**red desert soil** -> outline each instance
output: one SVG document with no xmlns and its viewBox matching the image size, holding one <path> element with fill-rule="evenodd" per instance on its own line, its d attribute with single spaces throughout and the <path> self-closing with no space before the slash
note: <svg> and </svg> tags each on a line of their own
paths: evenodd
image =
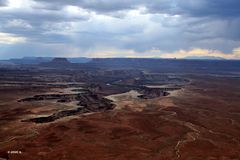
<svg viewBox="0 0 240 160">
<path fill-rule="evenodd" d="M 129 104 L 123 100 L 117 103 L 122 103 L 126 106 L 114 110 L 86 115 L 77 115 L 68 117 L 49 123 L 39 124 L 23 122 L 19 121 L 24 117 L 29 116 L 34 111 L 44 112 L 35 108 L 45 107 L 46 113 L 51 112 L 50 107 L 57 108 L 52 102 L 48 106 L 41 104 L 18 104 L 15 100 L 21 98 L 23 94 L 18 94 L 13 90 L 5 90 L 1 89 L 1 98 L 0 153 L 0 157 L 12 160 L 95 160 L 108 160 L 112 159 L 117 160 L 129 159 L 146 160 L 216 160 L 220 159 L 225 160 L 240 160 L 240 83 L 238 79 L 219 77 L 191 76 L 192 83 L 181 90 L 167 97 L 158 98 L 149 100 L 135 100 Z M 7 154 L 7 151 L 21 151 L 21 154 Z M 24 93 L 24 96 L 34 95 L 34 91 Z M 139 104 L 141 109 L 137 110 Z M 11 97 L 14 93 L 15 97 Z M 145 106 L 143 110 L 141 106 Z"/>
</svg>

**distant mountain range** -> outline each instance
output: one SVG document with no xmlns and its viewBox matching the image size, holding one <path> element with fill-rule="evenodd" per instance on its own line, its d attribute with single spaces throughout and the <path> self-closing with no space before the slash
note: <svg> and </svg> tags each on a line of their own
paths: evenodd
<svg viewBox="0 0 240 160">
<path fill-rule="evenodd" d="M 25 57 L 21 58 L 17 58 L 6 60 L 4 60 L 0 61 L 0 64 L 4 65 L 4 64 L 8 65 L 6 64 L 13 64 L 11 65 L 18 64 L 38 64 L 46 62 L 48 62 L 52 61 L 55 57 Z M 86 63 L 92 60 L 91 58 L 79 57 L 77 58 L 67 58 L 68 61 L 72 63 Z"/>
<path fill-rule="evenodd" d="M 206 59 L 191 59 L 194 57 L 187 57 L 190 59 L 176 59 L 144 58 L 95 58 L 91 59 L 87 58 L 64 58 L 58 57 L 60 58 L 42 57 L 26 57 L 19 59 L 13 59 L 6 61 L 0 61 L 0 68 L 13 68 L 19 67 L 25 68 L 29 67 L 44 68 L 52 68 L 50 69 L 58 68 L 74 70 L 77 69 L 83 69 L 87 70 L 96 69 L 109 69 L 113 70 L 126 69 L 141 69 L 150 70 L 154 72 L 169 73 L 178 73 L 182 72 L 187 73 L 196 73 L 194 72 L 203 73 L 214 73 L 221 72 L 221 73 L 229 71 L 239 73 L 240 64 L 240 60 L 231 60 L 211 59 L 204 57 Z"/>
<path fill-rule="evenodd" d="M 225 59 L 221 57 L 209 56 L 187 56 L 189 57 L 185 57 L 184 59 L 197 60 L 225 60 Z"/>
<path fill-rule="evenodd" d="M 121 63 L 121 65 L 127 62 L 130 63 L 134 63 L 139 62 L 137 63 L 142 63 L 145 61 L 153 61 L 153 62 L 157 60 L 164 61 L 178 61 L 178 59 L 171 59 L 151 58 L 93 58 L 80 57 L 76 58 L 65 58 L 68 62 L 73 63 L 78 63 L 82 64 L 86 63 L 91 62 L 91 64 L 95 63 L 99 61 L 104 62 L 107 60 L 107 62 L 111 61 L 115 62 L 110 65 L 115 65 Z M 6 60 L 0 60 L 0 67 L 14 66 L 17 65 L 36 65 L 44 63 L 46 64 L 47 63 L 59 57 L 24 57 L 22 58 L 17 58 Z M 188 61 L 193 60 L 206 61 L 210 60 L 211 61 L 221 61 L 228 60 L 220 57 L 208 56 L 189 56 L 182 59 L 183 60 Z"/>
</svg>

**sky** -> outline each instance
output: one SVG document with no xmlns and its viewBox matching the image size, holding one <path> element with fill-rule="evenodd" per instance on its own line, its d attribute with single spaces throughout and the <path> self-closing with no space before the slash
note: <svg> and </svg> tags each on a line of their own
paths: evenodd
<svg viewBox="0 0 240 160">
<path fill-rule="evenodd" d="M 29 56 L 54 57 L 128 57 L 159 58 L 180 58 L 198 56 L 203 56 L 220 57 L 228 59 L 240 59 L 240 0 L 0 0 L 0 59 L 17 58 Z"/>
</svg>

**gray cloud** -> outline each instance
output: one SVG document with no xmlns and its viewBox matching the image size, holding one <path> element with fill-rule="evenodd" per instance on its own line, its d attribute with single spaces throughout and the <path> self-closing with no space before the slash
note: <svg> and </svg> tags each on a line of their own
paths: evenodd
<svg viewBox="0 0 240 160">
<path fill-rule="evenodd" d="M 123 1 L 117 0 L 114 1 L 110 0 L 90 0 L 92 1 L 86 0 L 76 0 L 78 1 L 72 0 L 67 1 L 63 0 L 52 0 L 51 2 L 46 0 L 34 0 L 37 2 L 41 2 L 46 8 L 51 9 L 58 9 L 66 5 L 73 5 L 99 12 L 113 12 L 123 10 L 132 9 L 136 7 L 137 5 L 141 5 L 142 4 L 141 0 L 130 0 L 132 1 L 122 0 Z"/>
<path fill-rule="evenodd" d="M 239 11 L 240 1 L 238 0 L 181 0 L 156 0 L 152 1 L 146 0 L 113 0 L 115 1 L 109 0 L 77 0 L 79 1 L 71 0 L 67 1 L 63 0 L 54 0 L 50 1 L 44 0 L 34 0 L 37 2 L 42 2 L 46 7 L 54 9 L 60 8 L 66 5 L 74 5 L 94 11 L 99 12 L 116 12 L 118 11 L 132 9 L 140 7 L 146 7 L 147 11 L 151 13 L 162 13 L 174 15 L 178 14 L 183 15 L 194 16 L 198 17 L 205 16 L 213 16 L 236 17 L 240 16 L 240 9 Z"/>
<path fill-rule="evenodd" d="M 5 6 L 7 4 L 7 0 L 0 0 L 0 6 Z"/>
<path fill-rule="evenodd" d="M 65 40 L 69 39 L 68 37 L 63 35 L 59 35 L 55 33 L 50 33 L 51 31 L 55 31 L 58 29 L 61 33 L 68 28 L 71 24 L 73 22 L 85 21 L 89 19 L 89 15 L 75 15 L 66 13 L 63 9 L 59 10 L 36 9 L 32 8 L 26 8 L 22 9 L 18 8 L 16 9 L 10 9 L 0 10 L 0 32 L 10 33 L 28 38 L 31 41 L 40 41 L 48 43 L 52 42 L 53 43 L 58 42 L 64 43 L 63 39 L 65 36 Z"/>
<path fill-rule="evenodd" d="M 43 52 L 52 56 L 54 51 L 60 54 L 75 52 L 80 52 L 86 57 L 90 51 L 119 50 L 129 50 L 137 52 L 140 54 L 155 49 L 165 52 L 174 52 L 181 49 L 188 50 L 192 48 L 203 48 L 217 50 L 228 53 L 240 46 L 240 11 L 238 7 L 240 3 L 238 0 L 158 0 L 151 1 L 143 0 L 77 0 L 53 0 L 49 1 L 45 0 L 27 0 L 34 3 L 27 7 L 23 6 L 16 8 L 0 7 L 0 32 L 5 33 L 13 34 L 14 36 L 25 37 L 27 41 L 23 44 L 18 44 L 10 46 L 4 46 L 0 44 L 1 48 L 7 48 L 0 51 L 0 57 L 3 55 L 10 55 L 6 52 L 17 52 L 11 55 L 14 56 L 28 52 L 38 55 Z M 72 8 L 66 8 L 70 5 L 77 6 Z M 7 4 L 0 0 L 0 5 Z"/>
<path fill-rule="evenodd" d="M 230 17 L 236 17 L 240 16 L 240 11 L 238 7 L 239 5 L 240 7 L 240 1 L 236 0 L 194 0 L 196 1 L 188 0 L 183 1 L 179 0 L 176 0 L 175 3 L 176 9 L 175 7 L 175 12 L 178 14 L 184 14 L 197 17 L 205 16 Z"/>
</svg>

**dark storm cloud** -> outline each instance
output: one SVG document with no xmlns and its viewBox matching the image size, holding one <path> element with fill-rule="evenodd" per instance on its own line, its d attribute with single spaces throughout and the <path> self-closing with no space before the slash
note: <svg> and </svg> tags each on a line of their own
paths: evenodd
<svg viewBox="0 0 240 160">
<path fill-rule="evenodd" d="M 185 15 L 197 17 L 206 16 L 214 16 L 233 17 L 240 16 L 240 11 L 239 7 L 240 5 L 240 0 L 155 0 L 151 1 L 147 0 L 90 0 L 92 1 L 86 0 L 71 0 L 67 1 L 63 0 L 54 0 L 50 1 L 44 0 L 34 0 L 37 2 L 41 2 L 45 4 L 45 8 L 46 7 L 58 9 L 65 5 L 74 5 L 94 11 L 99 12 L 114 12 L 118 11 L 131 9 L 136 8 L 141 6 L 146 8 L 148 12 L 153 13 L 162 13 L 174 15 L 178 14 L 181 15 Z"/>
<path fill-rule="evenodd" d="M 183 0 L 177 0 L 167 1 L 165 0 L 166 3 L 169 2 L 171 3 L 165 7 L 166 8 L 161 7 L 161 0 L 157 5 L 153 2 L 149 4 L 148 9 L 149 7 L 149 11 L 153 11 L 162 13 L 175 14 L 186 15 L 196 17 L 208 16 L 225 17 L 236 17 L 240 16 L 240 9 L 239 11 L 240 1 L 238 0 L 187 0 L 181 1 Z"/>
<path fill-rule="evenodd" d="M 101 48 L 102 50 L 112 48 L 122 50 L 129 50 L 142 53 L 154 49 L 160 50 L 164 52 L 174 52 L 181 49 L 186 50 L 193 48 L 203 48 L 220 50 L 229 54 L 233 49 L 240 46 L 240 8 L 240 0 L 16 0 L 18 1 L 10 0 L 8 5 L 5 0 L 0 0 L 0 29 L 0 36 L 3 36 L 2 41 L 0 37 L 0 43 L 4 40 L 9 36 L 17 36 L 26 38 L 25 44 L 15 44 L 17 47 L 2 47 L 8 50 L 19 52 L 25 52 L 29 49 L 37 48 L 34 54 L 42 51 L 47 54 L 58 50 L 58 46 L 61 46 L 61 53 L 75 51 L 86 51 Z M 51 49 L 47 51 L 50 43 Z M 18 6 L 20 1 L 24 3 Z M 11 35 L 1 34 L 1 33 L 8 33 Z M 0 50 L 0 56 L 4 52 Z M 23 51 L 20 50 L 23 46 Z"/>
<path fill-rule="evenodd" d="M 63 11 L 42 10 L 27 10 L 25 11 L 16 9 L 14 10 L 6 11 L 2 11 L 1 13 L 0 20 L 18 19 L 22 19 L 30 22 L 31 23 L 39 23 L 49 21 L 53 22 L 70 21 L 85 20 L 89 18 L 86 16 L 78 16 L 63 14 Z"/>
<path fill-rule="evenodd" d="M 50 1 L 46 0 L 34 0 L 37 2 L 42 2 L 43 6 L 45 3 L 45 7 L 50 9 L 58 9 L 66 5 L 73 5 L 99 12 L 113 12 L 122 10 L 131 9 L 137 6 L 138 5 L 142 4 L 141 0 L 119 0 L 67 0 L 69 1 L 61 0 L 54 0 Z"/>
</svg>

